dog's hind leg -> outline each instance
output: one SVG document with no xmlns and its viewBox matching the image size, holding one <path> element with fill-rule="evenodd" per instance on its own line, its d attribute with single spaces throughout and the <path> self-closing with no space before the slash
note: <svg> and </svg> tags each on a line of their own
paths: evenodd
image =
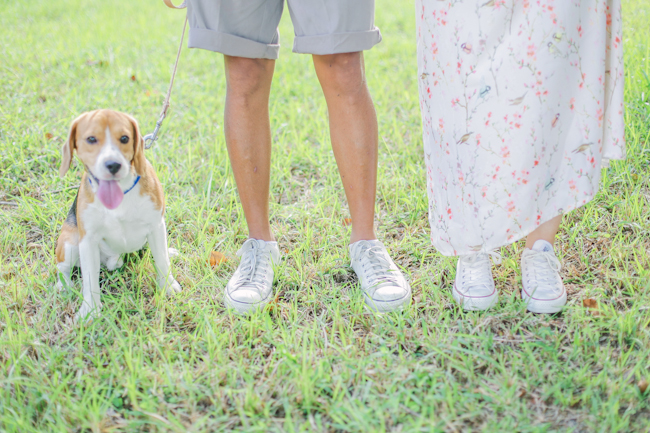
<svg viewBox="0 0 650 433">
<path fill-rule="evenodd" d="M 66 286 L 71 287 L 71 273 L 73 269 L 79 262 L 79 250 L 78 246 L 79 238 L 77 227 L 72 225 L 66 220 L 63 225 L 57 243 L 55 252 L 57 261 L 58 275 L 57 282 L 54 288 L 60 291 Z"/>
<path fill-rule="evenodd" d="M 110 271 L 121 268 L 123 266 L 124 262 L 122 255 L 118 254 L 110 255 L 106 255 L 105 256 L 103 252 L 101 256 L 101 261 L 106 267 Z"/>
</svg>

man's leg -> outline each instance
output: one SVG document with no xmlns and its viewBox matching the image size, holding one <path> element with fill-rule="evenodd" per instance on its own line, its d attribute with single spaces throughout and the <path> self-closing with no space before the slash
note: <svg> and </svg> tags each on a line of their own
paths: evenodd
<svg viewBox="0 0 650 433">
<path fill-rule="evenodd" d="M 313 55 L 313 61 L 328 107 L 331 142 L 348 202 L 352 221 L 351 243 L 361 240 L 376 240 L 374 230 L 374 210 L 376 194 L 378 131 L 375 109 L 366 84 L 363 57 L 361 52 L 327 55 Z"/>
<path fill-rule="evenodd" d="M 249 238 L 237 253 L 242 257 L 240 263 L 225 289 L 224 300 L 226 305 L 241 314 L 248 313 L 263 307 L 272 299 L 273 293 L 272 286 L 274 274 L 273 265 L 280 262 L 280 252 L 271 232 L 268 207 L 270 172 L 271 138 L 268 105 L 269 96 L 275 61 L 267 59 L 256 59 L 226 56 L 225 65 L 227 88 L 224 129 L 230 160 L 249 231 Z"/>
<path fill-rule="evenodd" d="M 386 312 L 402 308 L 410 302 L 411 294 L 410 286 L 387 252 L 383 244 L 376 240 L 373 226 L 376 189 L 378 141 L 378 128 L 375 110 L 366 84 L 362 52 L 313 56 L 314 65 L 327 102 L 332 145 L 352 217 L 352 229 L 350 251 L 352 266 L 360 281 L 366 304 L 375 311 Z"/>
<path fill-rule="evenodd" d="M 240 198 L 249 230 L 249 237 L 266 241 L 274 241 L 269 222 L 269 197 L 271 138 L 268 104 L 275 60 L 235 57 L 224 55 L 227 86 L 224 128 L 227 147 Z"/>
</svg>

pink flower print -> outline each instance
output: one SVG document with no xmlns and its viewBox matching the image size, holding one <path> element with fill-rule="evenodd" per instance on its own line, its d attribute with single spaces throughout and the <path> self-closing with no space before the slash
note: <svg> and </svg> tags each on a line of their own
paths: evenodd
<svg viewBox="0 0 650 433">
<path fill-rule="evenodd" d="M 536 47 L 534 44 L 530 44 L 529 46 L 528 44 L 528 49 L 527 54 L 529 58 L 534 59 L 535 57 L 536 51 Z"/>
<path fill-rule="evenodd" d="M 575 106 L 575 98 L 571 98 L 569 106 L 572 112 L 574 110 Z"/>
<path fill-rule="evenodd" d="M 466 54 L 471 54 L 472 50 L 472 45 L 468 43 L 464 43 L 460 45 L 462 49 Z"/>
<path fill-rule="evenodd" d="M 509 157 L 510 153 L 509 148 L 508 146 L 505 146 L 501 148 L 501 152 L 500 153 L 501 155 L 504 159 Z"/>
<path fill-rule="evenodd" d="M 515 207 L 514 201 L 510 200 L 512 201 L 507 202 L 506 206 L 506 210 L 508 214 L 508 217 L 511 217 L 515 211 L 516 209 L 516 205 Z"/>
<path fill-rule="evenodd" d="M 496 180 L 498 172 L 499 172 L 500 168 L 500 166 L 497 166 L 495 170 L 495 172 L 493 176 L 492 177 L 493 180 Z"/>
<path fill-rule="evenodd" d="M 569 181 L 569 186 L 570 190 L 575 191 L 577 187 L 576 181 L 573 179 Z"/>
</svg>

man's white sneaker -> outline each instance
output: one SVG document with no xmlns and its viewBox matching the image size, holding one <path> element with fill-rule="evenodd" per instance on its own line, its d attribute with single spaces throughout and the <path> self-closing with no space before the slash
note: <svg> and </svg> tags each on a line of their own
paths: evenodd
<svg viewBox="0 0 650 433">
<path fill-rule="evenodd" d="M 371 309 L 378 312 L 388 312 L 402 308 L 410 302 L 411 296 L 411 288 L 401 272 L 389 256 L 383 244 L 377 240 L 362 240 L 349 245 L 351 260 L 351 266 L 357 275 L 360 282 L 366 305 Z"/>
<path fill-rule="evenodd" d="M 281 258 L 277 243 L 254 239 L 248 239 L 237 253 L 241 258 L 241 262 L 226 287 L 224 299 L 226 306 L 234 309 L 238 314 L 245 314 L 259 308 L 263 308 L 271 299 L 273 292 L 272 287 L 274 275 L 273 265 L 279 263 Z"/>
<path fill-rule="evenodd" d="M 492 267 L 490 257 L 495 264 L 501 264 L 501 257 L 499 253 L 495 252 L 478 253 L 461 256 L 458 260 L 455 280 L 452 292 L 453 298 L 461 305 L 464 310 L 487 310 L 498 303 L 498 293 L 495 286 L 491 270 Z"/>
<path fill-rule="evenodd" d="M 527 249 L 523 252 L 521 265 L 522 275 L 522 298 L 527 304 L 527 309 L 532 312 L 549 314 L 559 312 L 567 301 L 567 294 L 559 273 L 561 265 L 554 253 L 552 245 L 548 242 L 543 240 L 537 240 L 534 244 L 532 249 Z"/>
</svg>

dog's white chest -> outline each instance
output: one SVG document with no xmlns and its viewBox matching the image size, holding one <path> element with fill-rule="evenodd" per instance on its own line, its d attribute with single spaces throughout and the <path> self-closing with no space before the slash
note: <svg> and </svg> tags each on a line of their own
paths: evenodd
<svg viewBox="0 0 650 433">
<path fill-rule="evenodd" d="M 84 226 L 87 234 L 98 239 L 102 248 L 106 248 L 113 253 L 120 254 L 133 252 L 143 248 L 151 231 L 159 227 L 163 220 L 161 210 L 155 208 L 154 204 L 148 196 L 139 194 L 135 189 L 125 196 L 123 201 L 117 209 L 108 210 L 96 200 L 83 213 Z"/>
</svg>

